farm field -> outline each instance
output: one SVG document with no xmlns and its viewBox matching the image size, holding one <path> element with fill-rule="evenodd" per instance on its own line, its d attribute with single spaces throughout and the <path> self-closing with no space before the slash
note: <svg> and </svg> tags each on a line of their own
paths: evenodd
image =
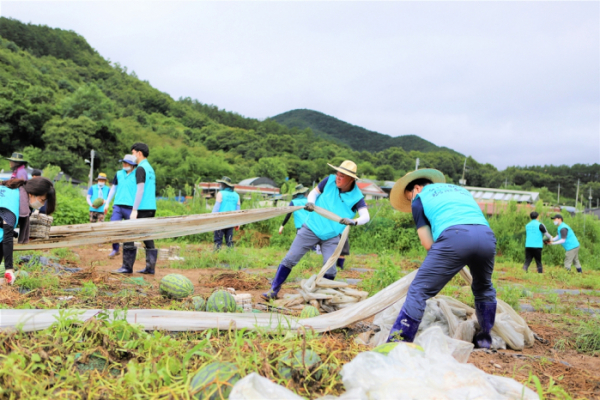
<svg viewBox="0 0 600 400">
<path fill-rule="evenodd" d="M 146 332 L 121 320 L 108 321 L 106 313 L 80 324 L 71 309 L 130 309 L 157 308 L 169 310 L 191 310 L 190 301 L 168 299 L 160 295 L 158 285 L 161 278 L 170 273 L 180 273 L 194 282 L 194 295 L 207 297 L 218 288 L 232 287 L 239 293 L 251 293 L 255 307 L 265 309 L 259 295 L 267 289 L 275 267 L 286 251 L 269 248 L 239 248 L 213 253 L 210 244 L 181 244 L 182 261 L 159 261 L 156 275 L 151 277 L 134 274 L 132 279 L 111 274 L 120 264 L 120 259 L 108 259 L 109 245 L 92 246 L 33 253 L 49 257 L 64 266 L 82 268 L 80 272 L 57 275 L 44 273 L 40 264 L 22 264 L 21 268 L 31 273 L 19 279 L 19 286 L 1 288 L 0 301 L 3 308 L 66 309 L 53 327 L 36 333 L 2 332 L 0 343 L 0 388 L 3 398 L 185 398 L 191 397 L 189 383 L 197 369 L 213 361 L 229 361 L 238 366 L 242 376 L 255 371 L 307 398 L 342 394 L 344 390 L 339 373 L 343 365 L 368 348 L 354 343 L 354 339 L 373 319 L 323 334 L 309 332 L 276 334 L 257 331 Z M 472 352 L 469 362 L 488 373 L 511 377 L 549 398 L 600 398 L 600 271 L 585 271 L 584 275 L 570 274 L 558 267 L 547 266 L 544 274 L 524 273 L 518 264 L 500 261 L 495 268 L 494 281 L 499 297 L 518 310 L 538 337 L 533 347 L 520 352 L 509 350 Z M 395 255 L 355 254 L 348 257 L 345 270 L 338 273 L 338 279 L 345 279 L 372 294 L 419 266 L 420 261 Z M 313 349 L 320 356 L 327 372 L 319 374 L 313 372 L 287 379 L 278 374 L 277 363 L 286 350 L 297 350 L 303 348 Z M 282 293 L 293 293 L 300 279 L 307 278 L 319 269 L 321 257 L 311 253 L 297 266 Z M 469 288 L 456 276 L 442 292 L 472 306 L 473 300 Z M 142 266 L 143 258 L 138 255 L 137 268 Z M 169 242 L 159 243 L 159 247 L 169 246 Z"/>
</svg>

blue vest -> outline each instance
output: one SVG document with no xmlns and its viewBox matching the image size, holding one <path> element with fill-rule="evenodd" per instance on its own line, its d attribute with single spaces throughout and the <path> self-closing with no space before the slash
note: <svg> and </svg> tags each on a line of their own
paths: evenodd
<svg viewBox="0 0 600 400">
<path fill-rule="evenodd" d="M 478 205 L 469 191 L 459 186 L 448 184 L 439 183 L 435 184 L 429 184 L 416 196 L 421 199 L 425 215 L 428 219 L 431 225 L 433 239 L 436 241 L 443 231 L 451 226 L 460 225 L 489 225 Z"/>
<path fill-rule="evenodd" d="M 137 189 L 137 185 L 135 173 L 136 169 L 134 167 L 133 171 L 128 174 L 125 170 L 121 170 L 117 172 L 117 178 L 118 184 L 116 189 L 116 193 L 114 203 L 116 205 L 127 206 L 131 207 L 133 206 Z"/>
<path fill-rule="evenodd" d="M 15 224 L 14 229 L 18 226 L 19 215 L 20 201 L 20 196 L 19 189 L 10 189 L 5 186 L 0 186 L 0 208 L 5 208 L 11 212 L 15 215 Z M 0 229 L 0 242 L 3 238 L 3 229 Z"/>
<path fill-rule="evenodd" d="M 294 224 L 297 229 L 301 228 L 309 216 L 309 212 L 303 209 L 301 209 L 293 212 Z M 292 202 L 294 206 L 305 206 L 307 202 L 307 198 L 303 196 L 300 196 L 293 199 L 292 198 Z"/>
<path fill-rule="evenodd" d="M 106 185 L 101 189 L 102 191 L 102 196 L 98 195 L 100 194 L 100 189 L 97 184 L 92 186 L 92 191 L 91 200 L 93 204 L 94 200 L 100 197 L 106 200 L 108 196 L 109 190 L 109 189 Z M 104 213 L 104 205 L 103 205 L 98 208 L 94 208 L 90 205 L 89 211 Z"/>
<path fill-rule="evenodd" d="M 568 232 L 567 235 L 566 240 L 562 245 L 566 251 L 568 251 L 576 248 L 580 246 L 580 244 L 573 231 L 567 224 L 563 222 L 558 228 L 558 240 L 562 239 L 561 236 L 561 230 L 566 228 Z"/>
<path fill-rule="evenodd" d="M 543 235 L 539 228 L 541 224 L 540 222 L 534 219 L 526 225 L 526 239 L 525 248 L 543 248 Z"/>
<path fill-rule="evenodd" d="M 335 183 L 336 177 L 332 173 L 329 177 L 322 194 L 317 198 L 316 205 L 336 214 L 342 218 L 353 218 L 357 213 L 351 209 L 361 200 L 363 196 L 356 183 L 350 192 L 341 193 Z M 337 236 L 344 230 L 345 226 L 337 222 L 332 221 L 321 216 L 315 212 L 310 212 L 308 218 L 305 222 L 308 228 L 318 237 L 322 240 L 328 240 Z"/>
<path fill-rule="evenodd" d="M 222 197 L 221 200 L 221 204 L 218 212 L 222 212 L 237 211 L 237 205 L 239 201 L 239 194 L 235 192 L 231 189 L 222 189 L 220 192 Z"/>
<path fill-rule="evenodd" d="M 138 210 L 156 210 L 156 179 L 154 170 L 146 159 L 138 164 L 138 167 L 143 167 L 145 171 L 146 175 L 144 190 L 141 202 L 139 205 Z M 137 184 L 136 187 L 137 190 Z"/>
</svg>

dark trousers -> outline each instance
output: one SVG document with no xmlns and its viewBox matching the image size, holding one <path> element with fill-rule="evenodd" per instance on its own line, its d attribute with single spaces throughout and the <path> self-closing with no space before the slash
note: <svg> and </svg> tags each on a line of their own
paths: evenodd
<svg viewBox="0 0 600 400">
<path fill-rule="evenodd" d="M 139 219 L 146 218 L 152 218 L 155 216 L 156 210 L 138 210 L 138 214 L 137 218 Z M 155 247 L 154 240 L 147 240 L 143 242 L 146 249 L 154 249 Z M 123 246 L 124 250 L 130 250 L 135 249 L 135 245 L 134 242 L 125 242 Z M 131 214 L 131 209 L 130 212 Z"/>
<path fill-rule="evenodd" d="M 13 269 L 13 255 L 14 233 L 14 227 L 10 225 L 4 223 L 3 218 L 0 218 L 0 226 L 3 230 L 3 237 L 2 242 L 0 248 L 0 262 L 4 259 L 5 269 Z"/>
<path fill-rule="evenodd" d="M 220 249 L 222 246 L 223 242 L 223 238 L 225 238 L 225 240 L 227 247 L 232 248 L 233 246 L 233 234 L 234 228 L 233 227 L 220 230 L 214 231 L 214 241 L 215 249 Z"/>
<path fill-rule="evenodd" d="M 113 213 L 112 213 L 110 221 L 114 221 L 129 220 L 132 209 L 132 208 L 115 205 L 113 208 Z M 119 251 L 119 243 L 113 243 L 112 246 L 113 250 L 117 252 Z"/>
<path fill-rule="evenodd" d="M 543 268 L 541 259 L 542 257 L 542 248 L 535 248 L 525 247 L 525 262 L 523 266 L 523 270 L 527 271 L 532 259 L 535 259 L 536 264 L 538 273 L 543 273 Z"/>
</svg>

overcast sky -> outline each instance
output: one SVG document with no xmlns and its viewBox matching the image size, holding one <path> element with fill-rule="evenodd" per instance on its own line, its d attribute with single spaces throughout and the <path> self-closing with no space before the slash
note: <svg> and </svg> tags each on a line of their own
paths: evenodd
<svg viewBox="0 0 600 400">
<path fill-rule="evenodd" d="M 124 66 L 174 98 L 189 97 L 247 116 L 261 119 L 297 108 L 313 109 L 368 129 L 395 136 L 414 133 L 440 146 L 446 146 L 502 169 L 511 165 L 600 163 L 600 2 L 162 2 L 63 2 L 1 1 L 1 16 L 75 31 L 83 36 L 102 56 Z"/>
</svg>

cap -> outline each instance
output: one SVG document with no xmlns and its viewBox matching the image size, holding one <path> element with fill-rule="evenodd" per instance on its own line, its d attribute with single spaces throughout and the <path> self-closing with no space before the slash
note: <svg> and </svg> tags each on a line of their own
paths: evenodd
<svg viewBox="0 0 600 400">
<path fill-rule="evenodd" d="M 556 214 L 550 219 L 556 219 L 558 218 L 563 219 L 562 215 L 560 214 Z"/>
</svg>

